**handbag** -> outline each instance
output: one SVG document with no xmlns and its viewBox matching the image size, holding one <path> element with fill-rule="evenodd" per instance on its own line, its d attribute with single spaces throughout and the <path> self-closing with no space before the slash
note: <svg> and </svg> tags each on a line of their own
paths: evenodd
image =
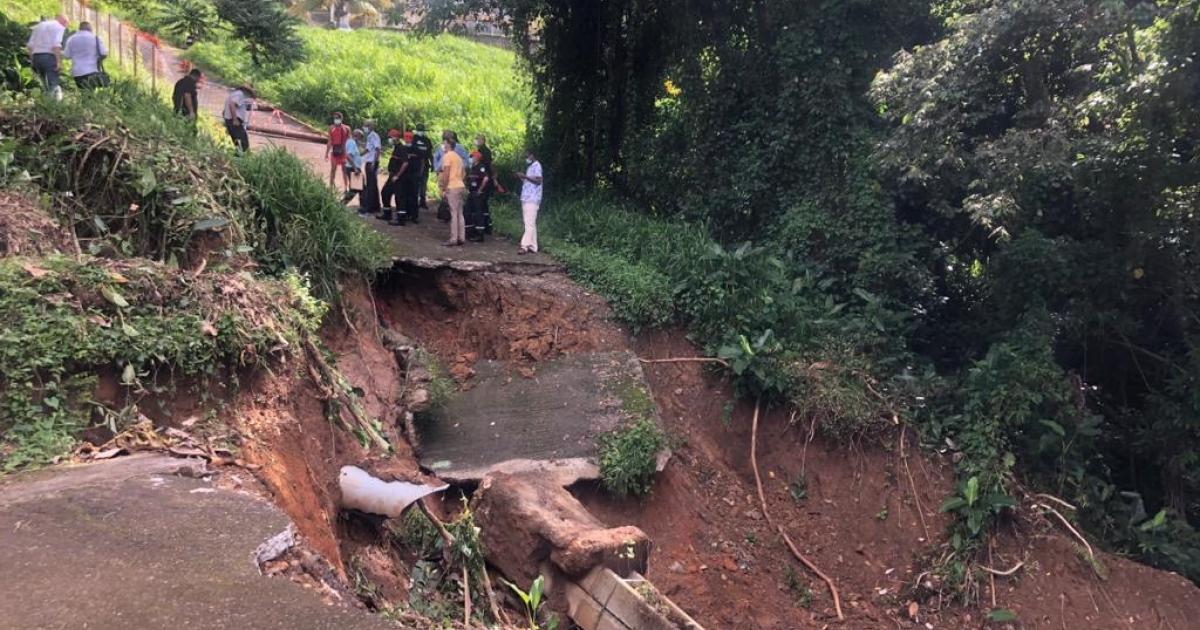
<svg viewBox="0 0 1200 630">
<path fill-rule="evenodd" d="M 437 209 L 437 219 L 440 221 L 451 221 L 451 213 L 449 203 L 444 197 L 439 203 Z"/>
<path fill-rule="evenodd" d="M 111 85 L 111 79 L 104 69 L 103 64 L 104 56 L 101 51 L 101 44 L 98 36 L 95 36 L 95 40 L 97 57 L 97 65 L 98 71 L 93 75 L 94 79 L 94 84 L 99 87 L 107 87 Z"/>
</svg>

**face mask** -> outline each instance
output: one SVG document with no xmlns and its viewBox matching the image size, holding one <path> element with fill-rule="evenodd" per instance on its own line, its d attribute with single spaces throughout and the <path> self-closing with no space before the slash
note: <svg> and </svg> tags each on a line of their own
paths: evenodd
<svg viewBox="0 0 1200 630">
<path fill-rule="evenodd" d="M 342 119 L 340 118 L 335 118 L 334 117 L 333 122 L 336 125 L 338 125 L 342 124 Z"/>
<path fill-rule="evenodd" d="M 476 146 L 481 148 L 484 146 L 484 142 L 481 140 L 476 140 L 475 144 Z"/>
<path fill-rule="evenodd" d="M 389 144 L 391 145 L 395 145 L 397 144 L 397 140 L 394 138 L 389 138 Z"/>
<path fill-rule="evenodd" d="M 527 165 L 531 165 L 532 164 L 534 160 L 531 158 L 526 158 L 525 162 L 526 162 Z"/>
</svg>

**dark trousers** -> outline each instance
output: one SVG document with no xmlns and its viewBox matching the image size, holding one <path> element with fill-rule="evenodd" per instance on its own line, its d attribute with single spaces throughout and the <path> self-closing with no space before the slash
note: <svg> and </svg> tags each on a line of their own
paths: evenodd
<svg viewBox="0 0 1200 630">
<path fill-rule="evenodd" d="M 395 206 L 400 207 L 402 203 L 400 187 L 401 183 L 399 178 L 390 175 L 381 188 L 382 204 L 383 209 L 389 209 Z"/>
<path fill-rule="evenodd" d="M 418 192 L 419 180 L 413 177 L 405 177 L 401 185 L 401 201 L 405 219 L 415 222 L 419 221 L 419 196 Z"/>
<path fill-rule="evenodd" d="M 377 213 L 380 209 L 380 194 L 378 180 L 378 162 L 368 162 L 364 164 L 364 188 L 360 196 L 360 208 L 359 212 L 364 214 L 371 213 Z"/>
<path fill-rule="evenodd" d="M 418 176 L 415 182 L 414 181 L 420 207 L 427 208 L 426 193 L 428 186 L 428 172 L 424 172 Z"/>
<path fill-rule="evenodd" d="M 249 137 L 245 125 L 241 123 L 235 124 L 233 119 L 225 119 L 225 126 L 228 133 L 236 148 L 241 151 L 245 152 L 249 152 Z"/>
<path fill-rule="evenodd" d="M 56 69 L 56 58 L 54 54 L 48 53 L 40 53 L 32 55 L 32 68 L 36 76 L 41 80 L 44 90 L 48 93 L 53 91 L 60 86 L 60 74 L 58 69 Z"/>
<path fill-rule="evenodd" d="M 489 195 L 485 193 L 473 193 L 468 196 L 465 213 L 466 235 L 468 239 L 482 241 L 485 233 L 490 233 L 490 226 Z"/>
</svg>

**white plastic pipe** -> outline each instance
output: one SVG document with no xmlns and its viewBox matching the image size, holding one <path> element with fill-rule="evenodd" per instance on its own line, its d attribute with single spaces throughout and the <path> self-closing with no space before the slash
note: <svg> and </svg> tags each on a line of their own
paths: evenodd
<svg viewBox="0 0 1200 630">
<path fill-rule="evenodd" d="M 339 483 L 341 491 L 343 507 L 394 518 L 399 517 L 405 508 L 425 496 L 447 489 L 448 484 L 437 487 L 400 481 L 385 482 L 354 466 L 343 466 L 340 471 Z"/>
</svg>

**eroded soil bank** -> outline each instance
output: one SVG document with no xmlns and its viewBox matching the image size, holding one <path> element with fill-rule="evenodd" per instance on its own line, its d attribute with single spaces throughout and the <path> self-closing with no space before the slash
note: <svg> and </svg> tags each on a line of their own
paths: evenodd
<svg viewBox="0 0 1200 630">
<path fill-rule="evenodd" d="M 1181 577 L 1102 554 L 1107 579 L 1099 578 L 1058 524 L 1026 514 L 1008 524 L 993 551 L 993 566 L 1001 570 L 1023 562 L 1021 570 L 985 586 L 980 607 L 961 608 L 942 595 L 928 567 L 940 556 L 946 522 L 937 509 L 953 485 L 949 462 L 918 449 L 913 431 L 895 427 L 883 443 L 832 444 L 793 420 L 788 409 L 768 409 L 760 422 L 758 462 L 770 511 L 804 553 L 836 580 L 848 620 L 840 627 L 982 627 L 992 606 L 1015 611 L 1021 627 L 1083 628 L 1188 627 L 1200 614 L 1200 591 Z M 645 499 L 615 499 L 593 483 L 578 483 L 571 491 L 608 526 L 636 525 L 653 540 L 648 576 L 681 607 L 708 628 L 817 628 L 836 622 L 827 588 L 790 556 L 759 511 L 749 457 L 751 404 L 735 402 L 726 378 L 696 362 L 645 365 L 664 426 L 673 439 L 674 455 Z M 337 356 L 337 363 L 398 447 L 388 463 L 399 477 L 422 478 L 405 434 L 405 376 L 387 339 L 399 336 L 437 356 L 460 388 L 471 388 L 471 365 L 480 358 L 510 362 L 514 378 L 537 378 L 538 363 L 563 354 L 629 348 L 645 359 L 696 356 L 697 350 L 677 330 L 630 336 L 611 321 L 605 303 L 555 271 L 535 274 L 402 268 L 380 277 L 371 294 L 362 286 L 347 294 L 347 319 L 326 329 L 324 339 Z M 352 578 L 367 578 L 387 600 L 403 602 L 412 582 L 412 553 L 380 539 L 378 526 L 339 516 L 335 473 L 341 465 L 362 461 L 366 453 L 346 431 L 332 430 L 322 403 L 302 380 L 264 382 L 239 405 L 262 480 L 317 550 Z"/>
</svg>

